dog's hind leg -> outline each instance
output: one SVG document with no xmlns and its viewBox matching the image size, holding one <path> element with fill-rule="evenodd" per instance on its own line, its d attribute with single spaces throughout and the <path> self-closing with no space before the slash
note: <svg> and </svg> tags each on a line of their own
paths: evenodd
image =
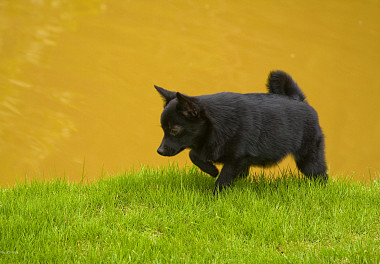
<svg viewBox="0 0 380 264">
<path fill-rule="evenodd" d="M 324 140 L 321 136 L 314 144 L 310 144 L 307 148 L 308 152 L 303 151 L 299 151 L 299 153 L 294 155 L 298 169 L 306 176 L 311 179 L 316 180 L 321 180 L 326 183 L 328 179 L 327 168 L 325 159 L 324 148 Z"/>
<path fill-rule="evenodd" d="M 201 170 L 210 175 L 213 177 L 217 177 L 219 173 L 219 171 L 211 162 L 202 160 L 196 153 L 194 150 L 191 150 L 189 154 L 189 156 L 192 162 L 201 169 Z"/>
</svg>

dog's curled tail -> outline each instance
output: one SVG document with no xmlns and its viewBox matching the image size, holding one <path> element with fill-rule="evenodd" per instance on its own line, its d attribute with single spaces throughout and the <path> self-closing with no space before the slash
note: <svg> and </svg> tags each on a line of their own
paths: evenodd
<svg viewBox="0 0 380 264">
<path fill-rule="evenodd" d="M 292 78 L 291 76 L 284 72 L 279 70 L 278 70 L 270 72 L 268 77 L 267 84 L 268 93 L 285 95 L 293 99 L 300 100 L 298 101 L 303 101 L 307 98 L 306 97 L 301 90 L 297 84 Z"/>
</svg>

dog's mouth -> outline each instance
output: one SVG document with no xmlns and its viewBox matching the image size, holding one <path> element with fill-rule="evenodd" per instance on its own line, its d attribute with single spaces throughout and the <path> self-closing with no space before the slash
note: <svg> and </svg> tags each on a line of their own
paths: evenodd
<svg viewBox="0 0 380 264">
<path fill-rule="evenodd" d="M 175 149 L 164 146 L 160 146 L 157 150 L 158 154 L 162 155 L 163 156 L 174 156 L 183 151 L 186 147 L 181 147 L 180 149 L 176 150 Z"/>
</svg>

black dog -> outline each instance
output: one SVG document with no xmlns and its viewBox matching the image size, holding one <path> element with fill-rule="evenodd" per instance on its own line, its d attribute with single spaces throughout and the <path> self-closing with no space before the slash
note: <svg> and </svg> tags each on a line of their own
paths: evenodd
<svg viewBox="0 0 380 264">
<path fill-rule="evenodd" d="M 264 167 L 276 164 L 289 154 L 294 156 L 298 169 L 309 178 L 327 180 L 326 166 L 324 150 L 324 136 L 320 127 L 317 113 L 305 100 L 305 96 L 297 85 L 289 75 L 282 71 L 274 71 L 269 74 L 267 85 L 269 93 L 257 93 L 243 94 L 227 92 L 209 95 L 195 96 L 193 97 L 154 86 L 164 99 L 165 105 L 161 117 L 161 125 L 164 132 L 163 140 L 157 151 L 162 156 L 174 156 L 186 148 L 190 148 L 190 160 L 203 171 L 215 177 L 220 173 L 213 163 L 223 163 L 224 165 L 217 180 L 214 193 L 226 186 L 229 186 L 234 178 L 248 175 L 250 165 Z"/>
</svg>

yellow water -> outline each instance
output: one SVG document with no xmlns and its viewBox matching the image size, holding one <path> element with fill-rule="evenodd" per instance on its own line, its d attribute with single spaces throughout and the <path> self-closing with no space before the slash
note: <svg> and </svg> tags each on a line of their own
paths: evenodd
<svg viewBox="0 0 380 264">
<path fill-rule="evenodd" d="M 72 181 L 81 179 L 83 170 L 88 180 L 107 173 L 118 172 L 144 164 L 156 166 L 175 161 L 182 165 L 190 163 L 186 152 L 169 159 L 155 153 L 162 136 L 159 120 L 162 104 L 161 99 L 153 88 L 153 84 L 192 95 L 225 91 L 244 92 L 264 92 L 267 75 L 270 70 L 281 69 L 290 73 L 302 88 L 311 104 L 317 109 L 326 138 L 326 153 L 330 172 L 352 174 L 358 179 L 368 179 L 370 169 L 373 178 L 380 169 L 380 76 L 380 1 L 374 1 L 220 1 L 153 1 L 81 0 L 75 1 L 53 0 L 0 1 L 0 185 L 6 186 L 18 180 L 64 176 Z M 292 159 L 287 159 L 280 166 L 294 165 Z"/>
</svg>

